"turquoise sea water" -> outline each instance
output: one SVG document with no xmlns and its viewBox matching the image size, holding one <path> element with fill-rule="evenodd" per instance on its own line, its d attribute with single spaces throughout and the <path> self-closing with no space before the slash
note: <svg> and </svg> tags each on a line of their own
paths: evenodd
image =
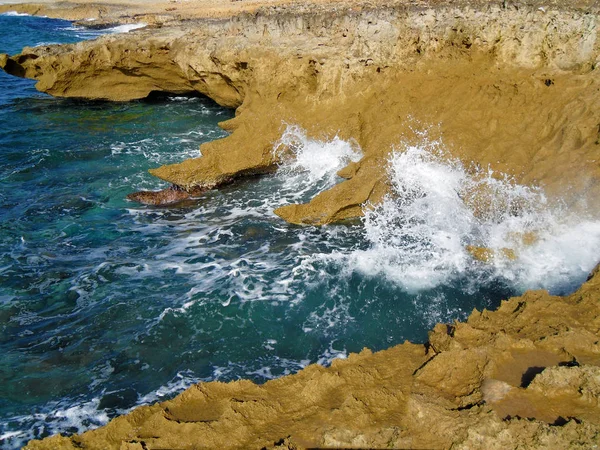
<svg viewBox="0 0 600 450">
<path fill-rule="evenodd" d="M 501 299 L 530 287 L 547 287 L 558 293 L 574 290 L 595 262 L 600 238 L 598 222 L 583 219 L 574 235 L 552 229 L 535 251 L 556 256 L 540 268 L 526 253 L 520 264 L 487 267 L 469 258 L 463 248 L 473 234 L 489 243 L 503 228 L 522 227 L 534 219 L 498 217 L 484 224 L 468 219 L 460 204 L 436 193 L 440 188 L 450 192 L 466 180 L 460 166 L 439 164 L 427 149 L 435 145 L 425 139 L 422 149 L 407 149 L 407 159 L 390 160 L 390 168 L 398 171 L 397 188 L 406 193 L 404 173 L 421 173 L 420 181 L 430 176 L 436 189 L 424 184 L 411 191 L 411 203 L 391 201 L 356 223 L 317 228 L 289 226 L 271 213 L 276 206 L 306 200 L 337 182 L 336 171 L 361 154 L 356 145 L 336 139 L 326 142 L 309 140 L 300 129 L 290 127 L 281 140 L 296 150 L 297 160 L 287 163 L 274 175 L 247 180 L 176 207 L 147 207 L 126 201 L 125 195 L 136 190 L 165 188 L 163 183 L 147 174 L 147 169 L 199 155 L 199 144 L 227 135 L 216 124 L 234 116 L 208 99 L 168 96 L 127 103 L 86 102 L 51 98 L 34 90 L 33 82 L 0 74 L 0 442 L 3 448 L 16 448 L 28 439 L 83 431 L 133 407 L 172 396 L 196 381 L 249 379 L 259 382 L 296 371 L 313 362 L 325 363 L 366 347 L 377 350 L 408 340 L 424 343 L 433 324 L 465 318 L 473 308 L 496 307 Z M 24 45 L 72 42 L 100 34 L 76 29 L 69 22 L 38 18 L 0 15 L 0 52 L 18 53 Z M 591 256 L 572 253 L 580 235 L 585 239 Z M 537 193 L 502 186 L 515 195 L 536 197 Z M 556 265 L 565 269 L 556 277 Z"/>
</svg>

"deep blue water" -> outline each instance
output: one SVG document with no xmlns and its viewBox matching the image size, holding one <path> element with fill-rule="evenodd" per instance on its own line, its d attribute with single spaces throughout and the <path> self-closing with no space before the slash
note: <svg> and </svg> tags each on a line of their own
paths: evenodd
<svg viewBox="0 0 600 450">
<path fill-rule="evenodd" d="M 271 212 L 275 207 L 294 201 L 304 201 L 336 181 L 335 168 L 322 175 L 309 167 L 285 166 L 275 175 L 244 181 L 176 207 L 145 207 L 125 200 L 131 191 L 166 187 L 147 173 L 147 169 L 199 155 L 199 144 L 227 135 L 216 124 L 234 115 L 207 99 L 174 97 L 124 103 L 91 102 L 56 99 L 36 92 L 31 81 L 0 75 L 0 443 L 7 448 L 17 447 L 29 438 L 82 431 L 134 406 L 171 396 L 198 380 L 249 378 L 259 382 L 298 370 L 311 362 L 325 363 L 366 347 L 378 350 L 408 340 L 425 342 L 428 329 L 438 322 L 464 318 L 474 308 L 492 307 L 519 289 L 490 277 L 461 276 L 456 268 L 446 269 L 446 282 L 424 283 L 424 289 L 409 289 L 385 271 L 370 273 L 372 245 L 361 222 L 320 228 L 288 226 Z M 0 16 L 0 52 L 18 53 L 24 45 L 71 42 L 96 36 L 73 28 L 69 22 L 29 17 Z M 298 130 L 294 136 L 305 153 L 319 154 L 342 146 L 341 162 L 348 150 L 343 142 L 321 143 L 308 140 Z M 395 270 L 406 271 L 402 262 Z M 395 264 L 393 254 L 386 263 Z"/>
</svg>

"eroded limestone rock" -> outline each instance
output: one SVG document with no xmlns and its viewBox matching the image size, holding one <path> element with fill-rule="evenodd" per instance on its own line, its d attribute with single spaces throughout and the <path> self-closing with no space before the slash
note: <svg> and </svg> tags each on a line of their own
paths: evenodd
<svg viewBox="0 0 600 450">
<path fill-rule="evenodd" d="M 25 49 L 21 55 L 0 58 L 0 66 L 10 73 L 36 79 L 38 89 L 57 96 L 126 100 L 144 97 L 155 91 L 205 94 L 224 106 L 237 108 L 237 117 L 223 125 L 233 133 L 225 139 L 203 145 L 202 157 L 151 170 L 152 174 L 187 190 L 213 188 L 243 176 L 275 171 L 278 160 L 271 151 L 288 123 L 301 126 L 313 138 L 332 139 L 335 135 L 358 142 L 366 157 L 341 174 L 347 179 L 304 205 L 285 206 L 276 213 L 293 223 L 321 224 L 361 215 L 363 202 L 376 202 L 390 189 L 384 175 L 389 154 L 402 143 L 417 142 L 415 130 L 432 128 L 443 140 L 451 156 L 514 176 L 519 183 L 540 183 L 551 195 L 560 194 L 569 203 L 597 207 L 600 188 L 600 147 L 597 143 L 600 114 L 598 15 L 597 9 L 541 8 L 534 3 L 517 9 L 477 3 L 460 3 L 455 6 L 441 4 L 431 7 L 333 8 L 313 5 L 267 10 L 216 20 L 193 20 L 72 45 Z"/>
<path fill-rule="evenodd" d="M 526 448 L 543 449 L 588 448 L 600 439 L 600 344 L 600 265 L 588 281 L 574 294 L 564 297 L 549 296 L 546 291 L 535 291 L 504 301 L 497 311 L 474 311 L 466 322 L 437 326 L 431 331 L 429 345 L 402 344 L 374 354 L 366 349 L 343 360 L 335 360 L 329 368 L 312 365 L 295 374 L 257 385 L 248 381 L 202 383 L 192 387 L 172 400 L 138 408 L 130 414 L 116 418 L 104 427 L 68 438 L 59 436 L 28 443 L 27 449 L 58 449 L 263 448 L 349 447 L 376 448 Z"/>
</svg>

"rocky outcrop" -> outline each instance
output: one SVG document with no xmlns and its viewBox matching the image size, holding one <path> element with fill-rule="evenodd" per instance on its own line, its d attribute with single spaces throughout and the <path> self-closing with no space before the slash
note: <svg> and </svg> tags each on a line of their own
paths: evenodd
<svg viewBox="0 0 600 450">
<path fill-rule="evenodd" d="M 188 191 L 213 188 L 241 177 L 274 171 L 279 160 L 272 147 L 288 124 L 300 125 L 314 138 L 328 139 L 336 135 L 357 141 L 366 156 L 341 173 L 347 179 L 304 205 L 286 205 L 275 212 L 286 220 L 303 224 L 322 224 L 360 215 L 364 202 L 377 202 L 389 190 L 385 173 L 389 152 L 403 144 L 419 141 L 419 131 L 429 128 L 433 136 L 442 138 L 450 154 L 466 162 L 513 175 L 518 182 L 542 184 L 550 194 L 559 194 L 569 202 L 595 208 L 600 201 L 599 131 L 600 121 L 600 51 L 597 7 L 583 10 L 547 7 L 543 5 L 442 4 L 427 8 L 395 3 L 372 9 L 359 4 L 343 7 L 308 5 L 266 9 L 221 19 L 196 19 L 147 29 L 79 44 L 24 49 L 21 55 L 0 58 L 1 66 L 9 73 L 36 79 L 38 89 L 56 96 L 127 100 L 145 97 L 155 91 L 205 94 L 224 106 L 236 108 L 236 118 L 221 125 L 232 133 L 229 137 L 202 146 L 202 157 L 151 170 L 152 174 Z"/>
<path fill-rule="evenodd" d="M 578 292 L 566 297 L 554 297 L 541 290 L 504 301 L 497 311 L 474 311 L 465 323 L 439 324 L 431 331 L 427 345 L 404 344 L 376 353 L 365 350 L 344 360 L 335 360 L 329 368 L 311 365 L 296 374 L 256 385 L 248 381 L 202 383 L 192 387 L 171 401 L 138 408 L 128 415 L 117 418 L 104 427 L 70 438 L 58 436 L 28 443 L 27 449 L 98 449 L 299 448 L 310 447 L 510 449 L 515 448 L 547 449 L 586 448 L 600 440 L 600 304 L 600 265 Z"/>
<path fill-rule="evenodd" d="M 139 191 L 128 195 L 127 199 L 148 205 L 168 205 L 182 202 L 189 199 L 194 195 L 199 195 L 203 191 L 194 192 L 190 193 L 176 186 L 170 186 L 172 187 L 158 191 Z"/>
</svg>

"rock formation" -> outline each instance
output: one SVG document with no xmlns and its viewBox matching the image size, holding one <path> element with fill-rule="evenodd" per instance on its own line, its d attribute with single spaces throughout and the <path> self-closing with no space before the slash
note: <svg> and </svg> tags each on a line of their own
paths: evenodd
<svg viewBox="0 0 600 450">
<path fill-rule="evenodd" d="M 192 387 L 172 400 L 138 408 L 130 414 L 116 418 L 104 427 L 72 437 L 57 436 L 41 441 L 31 441 L 26 449 L 102 449 L 297 448 L 312 447 L 375 448 L 544 449 L 587 448 L 600 440 L 600 271 L 599 265 L 585 284 L 575 293 L 566 297 L 554 297 L 543 291 L 533 291 L 505 301 L 496 312 L 475 310 L 465 323 L 439 324 L 429 334 L 429 343 L 425 345 L 406 343 L 375 353 L 365 350 L 344 360 L 335 360 L 329 368 L 311 365 L 296 374 L 256 385 L 248 381 L 202 383 Z"/>
<path fill-rule="evenodd" d="M 201 93 L 228 107 L 236 108 L 236 118 L 221 125 L 232 133 L 230 137 L 203 145 L 202 157 L 151 170 L 152 174 L 188 191 L 213 188 L 241 177 L 273 171 L 279 161 L 272 149 L 288 123 L 301 126 L 313 137 L 355 139 L 364 151 L 364 159 L 342 171 L 346 180 L 302 205 L 288 205 L 275 212 L 293 223 L 322 224 L 360 215 L 363 202 L 377 202 L 388 190 L 384 169 L 390 152 L 402 143 L 413 142 L 424 128 L 443 140 L 450 154 L 466 162 L 514 176 L 517 182 L 540 184 L 552 195 L 559 194 L 568 202 L 596 208 L 599 201 L 600 121 L 600 54 L 598 9 L 560 8 L 462 3 L 424 8 L 399 3 L 375 8 L 308 5 L 284 8 L 271 8 L 220 19 L 197 19 L 151 27 L 124 35 L 107 36 L 91 42 L 24 49 L 21 55 L 0 57 L 1 66 L 9 73 L 38 80 L 37 88 L 52 95 L 113 100 L 128 100 L 146 97 L 152 92 Z"/>
</svg>

